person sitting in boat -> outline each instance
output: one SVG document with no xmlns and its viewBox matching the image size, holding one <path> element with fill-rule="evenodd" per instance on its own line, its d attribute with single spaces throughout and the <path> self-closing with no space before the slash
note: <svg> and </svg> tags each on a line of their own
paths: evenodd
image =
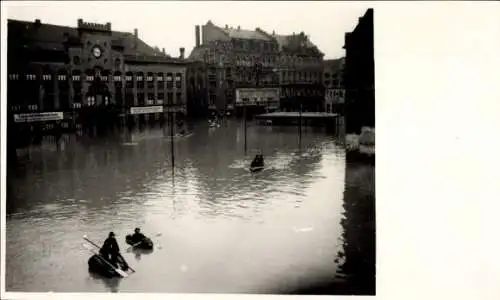
<svg viewBox="0 0 500 300">
<path fill-rule="evenodd" d="M 264 162 L 263 155 L 261 154 L 257 154 L 251 164 L 251 168 L 262 167 L 264 166 Z"/>
<path fill-rule="evenodd" d="M 135 244 L 141 242 L 146 239 L 146 236 L 140 232 L 140 228 L 135 228 L 134 233 L 131 237 L 131 240 L 133 244 Z"/>
<path fill-rule="evenodd" d="M 101 255 L 102 255 L 107 259 L 115 266 L 117 266 L 118 262 L 118 257 L 120 253 L 120 250 L 117 242 L 115 238 L 115 234 L 111 231 L 108 236 L 100 250 Z"/>
</svg>

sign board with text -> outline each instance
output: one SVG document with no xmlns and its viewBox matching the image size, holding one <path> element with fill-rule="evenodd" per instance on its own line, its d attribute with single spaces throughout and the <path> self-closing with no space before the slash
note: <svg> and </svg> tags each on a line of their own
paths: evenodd
<svg viewBox="0 0 500 300">
<path fill-rule="evenodd" d="M 146 107 L 131 107 L 130 110 L 130 114 L 133 115 L 144 114 L 157 113 L 161 113 L 165 110 L 163 110 L 163 106 L 148 106 Z"/>
<path fill-rule="evenodd" d="M 42 113 L 32 113 L 14 114 L 14 121 L 17 123 L 40 122 L 47 121 L 52 121 L 63 120 L 64 116 L 63 112 L 44 112 Z"/>
</svg>

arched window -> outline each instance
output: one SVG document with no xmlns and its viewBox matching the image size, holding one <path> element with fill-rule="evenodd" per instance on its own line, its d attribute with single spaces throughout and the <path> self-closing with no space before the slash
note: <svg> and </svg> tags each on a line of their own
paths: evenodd
<svg viewBox="0 0 500 300">
<path fill-rule="evenodd" d="M 126 88 L 128 89 L 132 89 L 133 87 L 133 73 L 131 72 L 126 72 L 125 78 L 126 84 Z"/>
<path fill-rule="evenodd" d="M 152 72 L 148 72 L 146 78 L 147 84 L 147 88 L 150 89 L 154 89 L 154 73 Z"/>
<path fill-rule="evenodd" d="M 65 110 L 71 109 L 70 104 L 70 91 L 69 79 L 67 74 L 67 70 L 59 70 L 57 74 L 58 89 L 59 95 L 59 101 L 60 109 Z"/>
<path fill-rule="evenodd" d="M 144 80 L 145 82 L 144 74 L 143 72 L 140 72 L 136 73 L 136 78 L 137 88 L 140 89 L 144 89 Z"/>
</svg>

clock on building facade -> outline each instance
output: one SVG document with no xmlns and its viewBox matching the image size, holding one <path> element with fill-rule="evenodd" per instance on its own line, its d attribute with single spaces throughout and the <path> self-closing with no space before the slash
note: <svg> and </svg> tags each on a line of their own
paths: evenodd
<svg viewBox="0 0 500 300">
<path fill-rule="evenodd" d="M 96 58 L 100 58 L 102 54 L 102 51 L 100 47 L 98 46 L 94 46 L 91 51 L 93 56 Z"/>
</svg>

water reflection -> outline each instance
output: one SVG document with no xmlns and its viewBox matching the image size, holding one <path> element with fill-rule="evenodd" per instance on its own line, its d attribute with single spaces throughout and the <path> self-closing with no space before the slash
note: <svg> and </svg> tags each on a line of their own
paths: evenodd
<svg viewBox="0 0 500 300">
<path fill-rule="evenodd" d="M 89 271 L 89 275 L 94 281 L 99 283 L 105 286 L 108 291 L 114 293 L 118 293 L 119 291 L 120 281 L 121 283 L 122 278 L 116 277 L 108 278 L 95 273 Z"/>
<path fill-rule="evenodd" d="M 109 134 L 108 138 L 67 135 L 58 150 L 46 139 L 39 145 L 20 151 L 20 167 L 8 174 L 8 194 L 6 285 L 8 291 L 68 291 L 73 292 L 100 291 L 102 286 L 87 282 L 77 270 L 87 267 L 88 253 L 76 248 L 85 233 L 98 244 L 102 243 L 109 231 L 114 231 L 121 247 L 125 249 L 124 238 L 136 226 L 148 234 L 163 233 L 154 240 L 155 250 L 150 254 L 124 251 L 125 260 L 134 262 L 134 267 L 138 272 L 120 283 L 120 291 L 163 292 L 234 292 L 275 293 L 305 281 L 316 280 L 316 276 L 332 278 L 338 269 L 334 259 L 341 246 L 341 219 L 344 184 L 345 153 L 333 138 L 312 130 L 304 130 L 299 150 L 296 127 L 269 128 L 249 124 L 247 140 L 248 152 L 244 154 L 241 123 L 229 120 L 219 128 L 210 129 L 206 123 L 188 126 L 189 136 L 173 138 L 175 169 L 171 164 L 171 146 L 170 131 L 164 127 L 126 129 Z M 257 152 L 264 153 L 266 167 L 261 173 L 250 173 L 248 167 Z M 48 250 L 40 251 L 36 245 L 37 240 L 44 240 Z M 37 279 L 38 269 L 46 273 L 43 282 Z"/>
<path fill-rule="evenodd" d="M 339 253 L 338 258 L 342 277 L 346 280 L 348 289 L 354 294 L 375 295 L 375 268 L 376 264 L 375 259 L 376 252 L 375 243 L 375 169 L 372 164 L 356 162 L 351 162 L 348 158 L 346 169 L 344 201 L 343 206 L 345 210 L 342 226 L 344 229 L 342 236 L 343 240 L 343 251 Z"/>
</svg>

